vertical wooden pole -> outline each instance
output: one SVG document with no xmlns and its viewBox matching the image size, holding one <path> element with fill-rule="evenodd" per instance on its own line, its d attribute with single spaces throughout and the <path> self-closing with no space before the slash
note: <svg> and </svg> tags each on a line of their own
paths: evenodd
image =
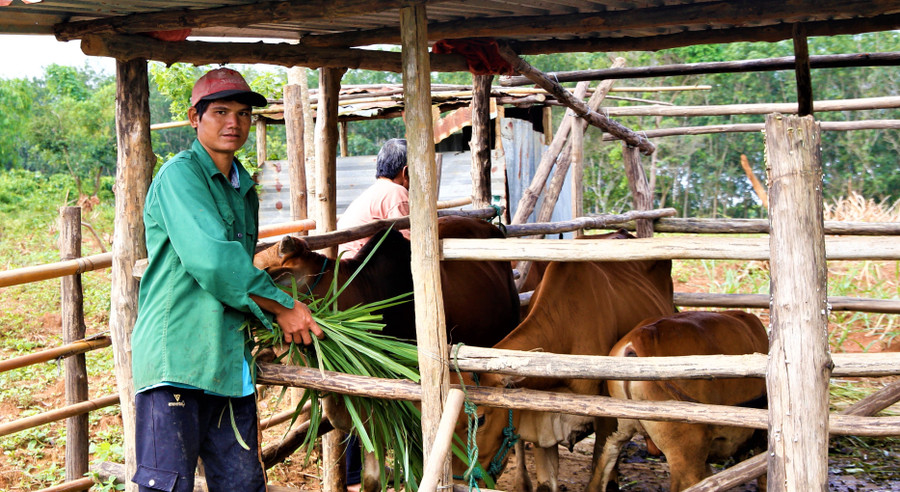
<svg viewBox="0 0 900 492">
<path fill-rule="evenodd" d="M 306 109 L 302 102 L 301 87 L 297 84 L 300 74 L 305 75 L 305 68 L 299 67 L 294 67 L 289 70 L 289 77 L 288 84 L 283 87 L 285 129 L 286 131 L 288 167 L 290 182 L 290 207 L 292 220 L 300 220 L 308 218 L 306 181 L 306 168 L 303 113 Z"/>
<path fill-rule="evenodd" d="M 771 330 L 767 377 L 769 429 L 768 488 L 775 491 L 827 491 L 828 427 L 828 387 L 832 366 L 827 340 L 826 268 L 824 237 L 822 179 L 819 126 L 811 116 L 771 114 L 766 117 L 765 132 L 766 152 L 769 169 L 771 293 Z"/>
<path fill-rule="evenodd" d="M 63 344 L 70 344 L 85 337 L 82 281 L 80 273 L 61 278 L 61 307 Z M 81 479 L 89 470 L 89 430 L 88 413 L 83 415 L 67 418 L 66 449 L 65 463 L 66 469 L 66 482 Z M 63 261 L 76 259 L 82 257 L 81 212 L 81 207 L 65 207 L 60 210 L 59 227 L 59 250 Z M 79 354 L 65 358 L 65 390 L 66 404 L 71 405 L 88 400 L 88 384 L 85 355 Z"/>
<path fill-rule="evenodd" d="M 795 56 L 795 76 L 797 84 L 798 104 L 798 116 L 805 116 L 813 114 L 813 99 L 811 77 L 811 71 L 806 30 L 803 24 L 798 23 L 793 25 L 793 45 Z"/>
<path fill-rule="evenodd" d="M 571 207 L 573 219 L 583 216 L 583 174 L 584 164 L 583 160 L 584 154 L 584 131 L 571 131 L 570 156 L 570 165 L 572 169 L 571 182 Z M 574 237 L 578 238 L 584 236 L 584 229 L 579 229 L 574 232 Z"/>
<path fill-rule="evenodd" d="M 267 159 L 267 118 L 261 115 L 258 115 L 256 121 L 256 148 L 257 166 L 262 167 L 265 163 Z"/>
<path fill-rule="evenodd" d="M 318 98 L 318 108 L 315 128 L 316 132 L 315 136 L 316 170 L 317 231 L 321 233 L 336 230 L 336 154 L 338 142 L 338 100 L 341 78 L 347 69 L 339 68 L 321 68 Z M 331 247 L 326 250 L 328 255 L 333 258 L 337 256 L 337 247 Z"/>
<path fill-rule="evenodd" d="M 318 107 L 315 128 L 316 180 L 316 232 L 320 234 L 326 232 L 336 230 L 336 165 L 338 141 L 338 100 L 341 78 L 346 69 L 332 68 L 320 68 L 319 75 Z M 336 429 L 322 437 L 323 492 L 344 492 L 346 481 L 343 459 L 345 451 L 342 433 Z M 331 258 L 337 257 L 337 246 L 325 249 L 324 253 Z"/>
<path fill-rule="evenodd" d="M 641 161 L 640 149 L 630 146 L 623 141 L 623 154 L 624 166 L 633 198 L 633 205 L 635 210 L 650 210 L 652 206 L 653 191 L 650 188 Z M 653 233 L 653 225 L 651 220 L 645 219 L 636 220 L 636 234 L 638 238 L 652 237 Z"/>
<path fill-rule="evenodd" d="M 341 121 L 339 125 L 340 147 L 340 157 L 346 157 L 349 155 L 348 144 L 348 123 L 345 121 Z"/>
<path fill-rule="evenodd" d="M 308 217 L 317 217 L 317 209 L 315 199 L 316 194 L 315 187 L 316 176 L 315 147 L 315 124 L 312 107 L 310 103 L 308 80 L 308 70 L 303 67 L 298 67 L 295 75 L 300 86 L 301 90 L 301 100 L 303 108 L 304 132 L 303 136 L 304 142 L 304 148 L 306 176 L 307 208 Z"/>
<path fill-rule="evenodd" d="M 110 328 L 114 354 L 114 361 L 124 432 L 124 450 L 127 478 L 135 473 L 135 427 L 134 388 L 131 370 L 131 335 L 137 315 L 137 303 L 139 283 L 131 273 L 136 260 L 147 257 L 142 212 L 156 158 L 151 146 L 148 73 L 146 60 L 137 59 L 128 61 L 117 61 L 116 125 L 118 155 L 115 188 L 115 214 L 112 253 L 112 266 Z M 136 491 L 138 486 L 127 480 L 126 491 Z"/>
<path fill-rule="evenodd" d="M 447 343 L 439 266 L 440 256 L 437 229 L 436 187 L 433 162 L 434 158 L 433 131 L 431 114 L 430 75 L 426 12 L 424 4 L 400 9 L 402 56 L 402 70 L 408 146 L 408 163 L 410 170 L 410 221 L 416 326 L 422 390 L 422 420 L 423 442 L 426 463 L 432 449 L 449 385 L 447 352 L 445 348 Z M 446 462 L 437 487 L 450 484 L 449 467 Z"/>
<path fill-rule="evenodd" d="M 490 92 L 493 75 L 473 75 L 472 124 L 472 136 L 470 144 L 472 160 L 472 167 L 471 171 L 473 207 L 477 209 L 489 207 L 492 200 L 491 179 L 490 118 Z"/>
</svg>

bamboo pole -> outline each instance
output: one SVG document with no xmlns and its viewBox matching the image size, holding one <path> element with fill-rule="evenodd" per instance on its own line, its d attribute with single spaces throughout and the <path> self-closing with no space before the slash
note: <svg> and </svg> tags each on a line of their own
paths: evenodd
<svg viewBox="0 0 900 492">
<path fill-rule="evenodd" d="M 442 259 L 480 261 L 509 260 L 572 261 L 615 261 L 684 259 L 770 260 L 769 239 L 764 237 L 656 237 L 651 238 L 611 241 L 600 239 L 550 240 L 511 238 L 503 239 L 466 239 L 448 238 L 442 240 Z M 895 260 L 900 258 L 900 244 L 894 236 L 882 236 L 852 237 L 828 237 L 825 242 L 826 258 L 830 260 Z"/>
<path fill-rule="evenodd" d="M 124 435 L 124 453 L 126 468 L 130 477 L 135 471 L 135 423 L 134 390 L 131 369 L 131 335 L 137 316 L 138 281 L 133 277 L 133 268 L 137 259 L 147 257 L 142 212 L 156 158 L 152 148 L 149 127 L 150 118 L 147 62 L 141 58 L 126 62 L 117 61 L 116 123 L 118 156 L 117 160 L 116 213 L 112 251 L 112 280 L 110 321 L 118 394 L 122 396 L 121 410 Z M 132 492 L 138 490 L 135 483 L 126 484 L 126 490 Z"/>
<path fill-rule="evenodd" d="M 426 11 L 423 5 L 400 9 L 404 94 L 408 147 L 408 163 L 410 171 L 410 223 L 412 254 L 411 264 L 414 283 L 414 295 L 416 330 L 422 389 L 422 422 L 424 461 L 429 461 L 449 384 L 446 356 L 446 330 L 440 278 L 439 249 L 436 220 L 436 179 L 434 165 L 433 125 L 431 111 L 430 84 L 430 60 L 428 54 L 428 40 Z M 449 463 L 445 462 L 438 482 L 439 487 L 450 483 Z"/>
<path fill-rule="evenodd" d="M 62 338 L 65 345 L 84 338 L 85 332 L 82 281 L 79 274 L 61 278 L 61 306 Z M 68 418 L 66 422 L 65 473 L 66 482 L 82 478 L 89 471 L 89 431 L 87 414 Z M 62 259 L 67 260 L 81 257 L 81 207 L 64 207 L 60 210 L 59 227 L 59 248 Z M 88 379 L 84 353 L 65 358 L 65 403 L 71 405 L 88 400 Z"/>
<path fill-rule="evenodd" d="M 766 144 L 770 189 L 771 306 L 770 310 L 771 328 L 767 386 L 769 401 L 769 434 L 768 485 L 774 490 L 827 490 L 828 428 L 828 382 L 833 364 L 828 352 L 826 286 L 826 245 L 824 239 L 823 209 L 819 130 L 813 118 L 773 114 L 766 117 Z"/>
<path fill-rule="evenodd" d="M 489 207 L 492 202 L 491 179 L 491 157 L 490 134 L 491 127 L 490 108 L 490 88 L 493 79 L 493 75 L 473 75 L 473 96 L 471 104 L 472 122 L 471 120 L 472 133 L 470 145 L 472 160 L 472 167 L 471 171 L 473 204 L 477 208 Z"/>
<path fill-rule="evenodd" d="M 94 480 L 90 477 L 84 477 L 79 479 L 68 481 L 64 483 L 39 490 L 38 492 L 72 492 L 85 490 L 89 490 L 94 484 Z"/>
<path fill-rule="evenodd" d="M 0 287 L 5 287 L 83 273 L 89 271 L 107 268 L 112 265 L 113 253 L 109 252 L 50 264 L 22 268 L 0 272 Z"/>
<path fill-rule="evenodd" d="M 610 120 L 607 116 L 591 110 L 584 102 L 576 98 L 558 83 L 536 69 L 521 58 L 507 46 L 500 46 L 499 54 L 514 67 L 516 71 L 524 75 L 552 94 L 562 103 L 573 110 L 577 116 L 584 118 L 591 124 L 607 132 L 612 134 L 631 145 L 639 148 L 642 153 L 650 155 L 656 147 L 646 139 L 617 122 Z"/>
<path fill-rule="evenodd" d="M 698 293 L 675 292 L 673 297 L 676 305 L 686 307 L 750 308 L 766 309 L 770 307 L 770 297 L 766 294 L 732 294 Z M 871 299 L 841 296 L 828 296 L 827 301 L 830 312 L 847 311 L 896 314 L 900 314 L 900 300 L 880 299 Z"/>
<path fill-rule="evenodd" d="M 112 344 L 110 337 L 104 336 L 76 342 L 52 349 L 32 353 L 10 359 L 0 361 L 0 372 L 2 372 L 52 360 L 61 358 L 65 358 L 93 350 L 106 347 Z"/>
<path fill-rule="evenodd" d="M 103 397 L 64 407 L 14 421 L 0 424 L 0 436 L 4 436 L 27 429 L 66 418 L 82 414 L 119 403 L 119 395 L 110 395 Z"/>
</svg>

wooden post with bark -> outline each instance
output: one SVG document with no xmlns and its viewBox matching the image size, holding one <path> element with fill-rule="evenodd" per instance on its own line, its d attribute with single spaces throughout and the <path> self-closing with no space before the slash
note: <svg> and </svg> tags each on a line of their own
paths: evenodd
<svg viewBox="0 0 900 492">
<path fill-rule="evenodd" d="M 336 166 L 338 138 L 338 100 L 340 89 L 340 79 L 347 69 L 320 68 L 319 97 L 315 129 L 316 177 L 316 230 L 318 234 L 335 230 L 336 226 Z M 323 483 L 323 492 L 344 492 L 346 481 L 343 459 L 345 448 L 340 431 L 335 430 L 323 436 L 322 441 Z M 332 246 L 323 251 L 326 256 L 336 259 L 338 247 Z"/>
<path fill-rule="evenodd" d="M 315 122 L 310 102 L 308 82 L 308 72 L 306 68 L 302 67 L 298 67 L 295 75 L 299 83 L 301 91 L 301 100 L 303 108 L 304 131 L 303 134 L 306 177 L 307 207 L 308 216 L 313 217 L 317 217 L 317 207 L 315 199 L 316 195 L 316 169 L 317 169 L 315 157 Z"/>
<path fill-rule="evenodd" d="M 637 148 L 623 143 L 623 155 L 624 165 L 629 184 L 632 195 L 634 209 L 639 211 L 650 210 L 652 207 L 653 190 L 651 190 L 645 173 L 641 163 L 641 157 Z M 652 237 L 653 233 L 653 226 L 652 221 L 644 219 L 640 219 L 636 221 L 636 227 L 637 237 L 641 238 Z"/>
<path fill-rule="evenodd" d="M 309 217 L 307 205 L 305 142 L 304 137 L 304 113 L 306 109 L 302 100 L 301 88 L 298 83 L 301 76 L 305 76 L 305 68 L 299 67 L 293 67 L 288 74 L 288 84 L 283 87 L 285 129 L 287 145 L 287 157 L 290 182 L 290 202 L 291 220 L 301 220 Z"/>
<path fill-rule="evenodd" d="M 813 117 L 773 114 L 766 116 L 765 142 L 769 169 L 771 294 L 771 328 L 767 383 L 769 402 L 769 458 L 768 487 L 774 491 L 827 490 L 829 380 L 833 365 L 829 353 L 827 337 L 826 271 L 819 127 Z"/>
<path fill-rule="evenodd" d="M 128 61 L 118 60 L 116 64 L 117 85 L 116 94 L 117 170 L 115 189 L 115 214 L 112 250 L 110 326 L 114 355 L 114 363 L 124 431 L 124 456 L 128 477 L 135 473 L 135 425 L 134 388 L 131 370 L 131 334 L 136 320 L 139 283 L 132 273 L 136 260 L 147 257 L 142 212 L 156 159 L 151 146 L 148 71 L 146 61 L 140 58 Z M 126 486 L 127 491 L 137 491 L 137 486 L 130 481 Z"/>
<path fill-rule="evenodd" d="M 813 93 L 812 88 L 810 58 L 806 33 L 806 29 L 802 23 L 793 24 L 792 34 L 795 57 L 795 67 L 794 69 L 797 86 L 798 104 L 798 116 L 805 116 L 813 114 Z"/>
<path fill-rule="evenodd" d="M 255 130 L 256 128 L 256 150 L 257 166 L 262 167 L 265 163 L 267 159 L 267 123 L 268 119 L 262 115 L 258 115 L 256 119 Z"/>
<path fill-rule="evenodd" d="M 472 160 L 471 174 L 472 178 L 472 196 L 474 208 L 483 208 L 491 205 L 492 200 L 491 179 L 491 160 L 490 137 L 491 124 L 490 115 L 490 92 L 493 75 L 473 75 L 472 122 L 472 135 L 470 144 Z"/>
<path fill-rule="evenodd" d="M 424 459 L 427 464 L 436 437 L 436 433 L 449 387 L 448 358 L 445 348 L 447 343 L 440 276 L 440 255 L 437 231 L 436 186 L 430 88 L 430 65 L 429 61 L 426 12 L 423 4 L 400 9 L 404 95 L 410 175 L 410 224 L 412 255 L 411 264 L 414 286 L 415 319 L 421 379 L 422 403 L 422 423 Z M 438 489 L 450 483 L 449 463 L 445 463 L 437 485 Z"/>
<path fill-rule="evenodd" d="M 61 311 L 63 344 L 70 344 L 83 339 L 85 334 L 82 281 L 80 273 L 61 278 Z M 65 459 L 66 481 L 81 479 L 89 470 L 89 428 L 88 415 L 84 414 L 67 418 L 66 423 L 66 454 Z M 59 225 L 59 249 L 62 261 L 80 258 L 82 254 L 81 213 L 81 207 L 63 207 L 60 212 Z M 88 382 L 85 355 L 81 353 L 65 358 L 65 396 L 66 406 L 80 403 L 88 399 Z"/>
</svg>

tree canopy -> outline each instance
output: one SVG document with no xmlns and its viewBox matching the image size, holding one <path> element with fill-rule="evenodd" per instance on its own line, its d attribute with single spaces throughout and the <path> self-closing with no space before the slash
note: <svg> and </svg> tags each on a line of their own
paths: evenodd
<svg viewBox="0 0 900 492">
<path fill-rule="evenodd" d="M 114 78 L 88 68 L 50 65 L 42 77 L 31 79 L 0 79 L 0 168 L 72 174 L 80 183 L 101 175 L 114 176 L 116 155 Z M 683 216 L 761 217 L 766 213 L 740 165 L 741 154 L 746 155 L 758 179 L 765 181 L 764 144 L 761 133 L 733 133 L 661 138 L 655 140 L 658 150 L 652 158 L 644 158 L 644 165 L 655 187 L 655 206 L 676 207 Z M 900 134 L 897 130 L 864 130 L 849 132 L 822 132 L 822 153 L 824 173 L 823 191 L 827 201 L 854 191 L 874 200 L 891 202 L 900 199 L 900 179 L 897 162 Z M 709 91 L 639 92 L 624 96 L 677 105 L 708 105 L 796 101 L 796 82 L 792 70 L 620 80 L 615 85 L 635 87 L 704 84 L 712 86 Z M 719 61 L 743 60 L 793 55 L 790 42 L 702 45 L 654 52 L 608 53 L 572 53 L 526 57 L 543 72 L 608 68 L 616 55 L 626 58 L 628 67 Z M 589 128 L 585 140 L 584 210 L 591 212 L 616 212 L 630 208 L 630 197 L 622 165 L 622 144 L 602 141 L 598 130 Z M 814 100 L 843 99 L 897 95 L 898 67 L 865 67 L 813 70 L 812 77 Z M 150 64 L 150 101 L 152 124 L 185 119 L 191 84 L 210 67 Z M 890 51 L 900 44 L 900 33 L 894 31 L 862 35 L 809 38 L 811 55 Z M 405 134 L 402 118 L 350 123 L 348 136 L 350 155 L 375 154 L 385 140 Z M 764 122 L 762 115 L 690 117 L 630 117 L 619 121 L 636 130 L 671 127 Z M 281 99 L 287 70 L 238 66 L 252 87 L 269 98 Z M 194 135 L 189 127 L 152 132 L 153 146 L 161 161 L 188 146 Z M 815 113 L 819 121 L 900 118 L 900 109 L 875 111 Z M 344 84 L 401 83 L 400 74 L 351 70 L 341 79 Z M 283 127 L 275 125 L 267 134 L 269 159 L 285 159 L 286 147 Z M 434 83 L 471 84 L 471 75 L 461 73 L 433 74 Z M 255 163 L 254 134 L 239 157 L 251 165 Z M 605 107 L 643 103 L 608 98 Z M 306 70 L 311 88 L 317 85 L 316 72 Z M 565 112 L 560 107 L 553 110 L 556 124 Z"/>
</svg>

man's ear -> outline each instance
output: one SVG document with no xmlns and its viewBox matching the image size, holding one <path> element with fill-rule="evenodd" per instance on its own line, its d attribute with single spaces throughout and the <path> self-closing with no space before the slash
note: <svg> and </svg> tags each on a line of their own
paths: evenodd
<svg viewBox="0 0 900 492">
<path fill-rule="evenodd" d="M 189 121 L 191 125 L 194 129 L 197 129 L 199 122 L 199 115 L 195 107 L 191 106 L 188 110 L 188 115 Z"/>
</svg>

